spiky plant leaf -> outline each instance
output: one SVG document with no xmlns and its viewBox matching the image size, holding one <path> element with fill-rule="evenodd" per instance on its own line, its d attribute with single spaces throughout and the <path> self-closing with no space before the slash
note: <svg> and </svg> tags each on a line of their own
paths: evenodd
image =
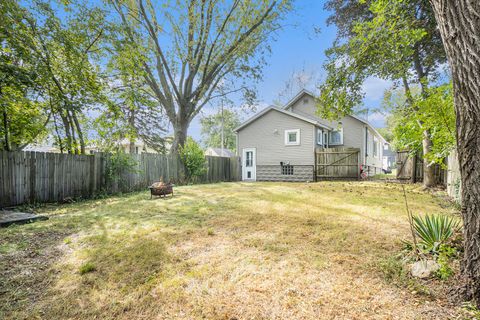
<svg viewBox="0 0 480 320">
<path fill-rule="evenodd" d="M 420 240 L 419 244 L 423 250 L 434 253 L 438 252 L 439 246 L 449 239 L 453 235 L 454 229 L 458 227 L 458 222 L 455 218 L 443 215 L 425 215 L 424 217 L 418 216 L 413 216 L 414 225 L 414 229 Z"/>
</svg>

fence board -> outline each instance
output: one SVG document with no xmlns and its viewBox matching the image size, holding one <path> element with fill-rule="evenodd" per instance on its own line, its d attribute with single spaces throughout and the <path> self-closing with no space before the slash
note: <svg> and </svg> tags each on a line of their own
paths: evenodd
<svg viewBox="0 0 480 320">
<path fill-rule="evenodd" d="M 424 169 L 423 164 L 423 159 L 420 155 L 412 156 L 408 150 L 406 151 L 398 151 L 396 159 L 397 171 L 396 176 L 398 180 L 406 180 L 412 182 L 422 182 L 423 180 Z M 437 184 L 446 184 L 446 172 L 441 166 L 437 164 L 433 164 L 434 176 Z"/>
<path fill-rule="evenodd" d="M 359 175 L 359 155 L 360 149 L 356 148 L 344 148 L 341 147 L 337 148 L 325 148 L 317 149 L 315 155 L 315 167 L 316 177 L 318 180 L 329 179 L 358 179 Z"/>
<path fill-rule="evenodd" d="M 111 193 L 120 191 L 125 192 L 144 189 L 149 185 L 160 179 L 180 184 L 185 180 L 185 174 L 183 165 L 178 155 L 166 155 L 152 154 L 130 155 L 136 162 L 133 171 L 123 171 L 115 181 L 110 181 L 107 170 L 110 154 L 96 153 L 92 155 L 78 155 L 19 151 L 15 152 L 0 151 L 0 208 L 28 203 L 41 202 L 60 202 L 70 198 L 82 197 L 86 198 L 94 196 L 100 192 Z M 196 181 L 200 183 L 210 183 L 224 181 L 236 181 L 241 180 L 240 158 L 216 157 L 206 156 L 207 172 Z"/>
</svg>

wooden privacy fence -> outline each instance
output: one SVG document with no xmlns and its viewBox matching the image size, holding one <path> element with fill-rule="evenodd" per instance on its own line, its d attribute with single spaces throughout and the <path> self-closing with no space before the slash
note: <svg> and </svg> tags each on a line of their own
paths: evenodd
<svg viewBox="0 0 480 320">
<path fill-rule="evenodd" d="M 325 148 L 317 149 L 315 153 L 315 171 L 317 180 L 334 179 L 358 179 L 360 171 L 359 164 L 359 159 L 360 149 L 356 148 L 344 148 L 341 147 L 337 148 Z"/>
<path fill-rule="evenodd" d="M 132 160 L 132 166 L 125 170 L 112 171 L 111 155 L 102 153 L 96 153 L 92 155 L 77 155 L 53 153 L 25 152 L 14 152 L 0 151 L 0 207 L 12 206 L 26 203 L 43 202 L 61 202 L 71 198 L 88 198 L 100 193 L 114 193 L 119 191 L 126 192 L 145 189 L 149 185 L 161 178 L 165 181 L 172 181 L 176 183 L 183 183 L 185 175 L 182 163 L 178 156 L 153 154 L 128 155 Z M 210 183 L 224 181 L 236 181 L 241 179 L 240 161 L 238 157 L 227 158 L 206 156 L 206 173 L 197 179 L 198 183 Z M 110 174 L 114 171 L 118 174 Z"/>
<path fill-rule="evenodd" d="M 422 182 L 423 180 L 424 169 L 423 164 L 423 159 L 421 156 L 415 155 L 412 156 L 408 150 L 406 151 L 398 151 L 396 159 L 397 172 L 396 176 L 398 180 L 408 181 L 413 183 L 418 182 Z M 446 180 L 446 172 L 438 163 L 433 165 L 435 180 L 437 184 L 445 184 Z"/>
</svg>

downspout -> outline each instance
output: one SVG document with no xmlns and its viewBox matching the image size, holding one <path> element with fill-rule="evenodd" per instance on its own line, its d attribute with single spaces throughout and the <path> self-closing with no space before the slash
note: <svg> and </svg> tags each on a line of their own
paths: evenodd
<svg viewBox="0 0 480 320">
<path fill-rule="evenodd" d="M 368 128 L 369 127 L 365 126 L 365 142 L 364 159 L 365 157 L 364 162 L 365 167 L 367 165 L 368 149 Z"/>
</svg>

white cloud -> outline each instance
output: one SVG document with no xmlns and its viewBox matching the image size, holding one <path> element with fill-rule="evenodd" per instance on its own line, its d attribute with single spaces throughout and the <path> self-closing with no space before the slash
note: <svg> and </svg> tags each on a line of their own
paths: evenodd
<svg viewBox="0 0 480 320">
<path fill-rule="evenodd" d="M 383 97 L 385 90 L 389 89 L 393 84 L 393 82 L 388 80 L 384 80 L 379 78 L 373 77 L 368 77 L 364 82 L 362 88 L 366 95 L 365 97 L 367 100 L 374 101 L 380 101 Z"/>
</svg>

